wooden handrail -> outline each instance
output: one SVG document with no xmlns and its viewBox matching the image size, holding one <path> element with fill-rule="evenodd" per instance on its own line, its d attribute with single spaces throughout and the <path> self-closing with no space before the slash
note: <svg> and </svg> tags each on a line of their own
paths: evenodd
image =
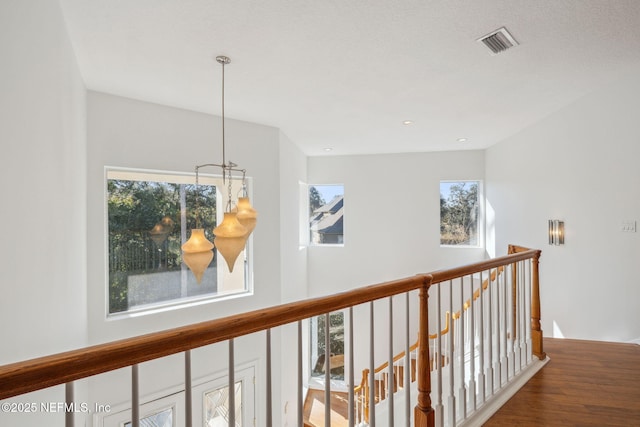
<svg viewBox="0 0 640 427">
<path fill-rule="evenodd" d="M 0 400 L 65 383 L 193 349 L 254 333 L 365 303 L 419 289 L 419 322 L 417 378 L 418 382 L 418 395 L 414 414 L 416 427 L 430 427 L 434 425 L 434 411 L 431 405 L 431 393 L 428 321 L 429 315 L 428 299 L 430 286 L 483 271 L 494 269 L 528 259 L 532 259 L 532 300 L 531 319 L 533 351 L 539 357 L 543 357 L 540 318 L 538 262 L 541 252 L 511 245 L 509 255 L 464 266 L 377 284 L 329 296 L 311 299 L 248 312 L 223 318 L 116 341 L 6 365 L 0 367 Z M 366 388 L 374 385 L 365 383 Z"/>
<path fill-rule="evenodd" d="M 433 277 L 432 285 L 438 284 L 450 280 L 461 277 L 470 275 L 478 272 L 500 267 L 505 265 L 532 258 L 539 257 L 541 250 L 528 249 L 528 250 L 479 262 L 449 269 L 436 271 L 429 274 Z"/>
<path fill-rule="evenodd" d="M 75 350 L 6 365 L 0 367 L 0 400 L 140 363 L 257 332 L 349 307 L 421 288 L 427 279 L 427 275 L 418 275 L 407 278 L 373 285 L 325 297 L 315 298 L 235 315 L 223 318 Z"/>
</svg>

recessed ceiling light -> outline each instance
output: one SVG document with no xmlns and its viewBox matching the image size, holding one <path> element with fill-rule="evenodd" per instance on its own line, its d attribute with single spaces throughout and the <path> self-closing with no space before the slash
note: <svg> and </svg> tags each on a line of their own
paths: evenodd
<svg viewBox="0 0 640 427">
<path fill-rule="evenodd" d="M 333 150 L 332 148 L 328 147 L 326 148 L 324 148 L 325 153 L 326 152 L 329 152 Z"/>
<path fill-rule="evenodd" d="M 410 125 L 414 123 L 412 120 L 404 120 L 402 123 L 405 125 Z"/>
<path fill-rule="evenodd" d="M 458 142 L 462 143 L 467 142 L 467 138 L 458 138 L 457 141 Z"/>
</svg>

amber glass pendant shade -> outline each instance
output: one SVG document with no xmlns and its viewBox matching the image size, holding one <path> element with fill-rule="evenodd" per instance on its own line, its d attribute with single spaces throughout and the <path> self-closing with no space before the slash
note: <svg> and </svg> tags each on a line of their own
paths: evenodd
<svg viewBox="0 0 640 427">
<path fill-rule="evenodd" d="M 209 265 L 214 255 L 212 250 L 214 245 L 204 236 L 204 229 L 192 229 L 191 236 L 187 242 L 182 245 L 183 256 L 183 260 L 193 273 L 196 278 L 197 283 L 200 284 L 205 270 Z"/>
<path fill-rule="evenodd" d="M 215 236 L 214 243 L 219 253 L 225 260 L 230 272 L 232 272 L 237 257 L 244 248 L 247 235 L 248 237 L 247 229 L 238 221 L 236 213 L 230 212 L 225 212 L 223 222 L 213 230 Z"/>
<path fill-rule="evenodd" d="M 173 229 L 174 223 L 170 217 L 166 216 L 152 228 L 149 233 L 151 238 L 156 244 L 156 245 L 161 246 L 167 238 Z"/>
<path fill-rule="evenodd" d="M 257 221 L 257 211 L 252 207 L 248 197 L 239 197 L 237 205 L 237 218 L 240 223 L 247 229 L 247 236 L 251 234 L 254 229 L 255 229 Z"/>
<path fill-rule="evenodd" d="M 198 284 L 200 284 L 202 280 L 204 273 L 211 262 L 214 256 L 213 250 L 209 250 L 205 252 L 187 253 L 183 253 L 183 261 L 189 268 L 193 273 L 195 277 Z"/>
</svg>

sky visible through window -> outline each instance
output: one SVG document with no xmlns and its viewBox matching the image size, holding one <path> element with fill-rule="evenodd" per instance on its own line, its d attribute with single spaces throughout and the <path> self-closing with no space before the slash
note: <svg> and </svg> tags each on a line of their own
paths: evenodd
<svg viewBox="0 0 640 427">
<path fill-rule="evenodd" d="M 320 194 L 326 203 L 330 202 L 336 195 L 343 195 L 344 191 L 343 185 L 313 185 L 317 190 Z"/>
<path fill-rule="evenodd" d="M 442 197 L 446 200 L 448 200 L 450 195 L 452 185 L 458 185 L 461 183 L 458 181 L 454 181 L 448 182 L 443 180 L 440 184 L 440 193 Z"/>
</svg>

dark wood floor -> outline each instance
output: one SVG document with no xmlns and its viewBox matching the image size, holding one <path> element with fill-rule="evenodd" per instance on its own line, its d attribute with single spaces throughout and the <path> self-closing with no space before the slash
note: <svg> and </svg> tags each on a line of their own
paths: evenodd
<svg viewBox="0 0 640 427">
<path fill-rule="evenodd" d="M 551 361 L 540 371 L 484 425 L 489 427 L 504 426 L 640 426 L 640 345 L 571 340 L 544 339 L 544 349 Z"/>
</svg>

